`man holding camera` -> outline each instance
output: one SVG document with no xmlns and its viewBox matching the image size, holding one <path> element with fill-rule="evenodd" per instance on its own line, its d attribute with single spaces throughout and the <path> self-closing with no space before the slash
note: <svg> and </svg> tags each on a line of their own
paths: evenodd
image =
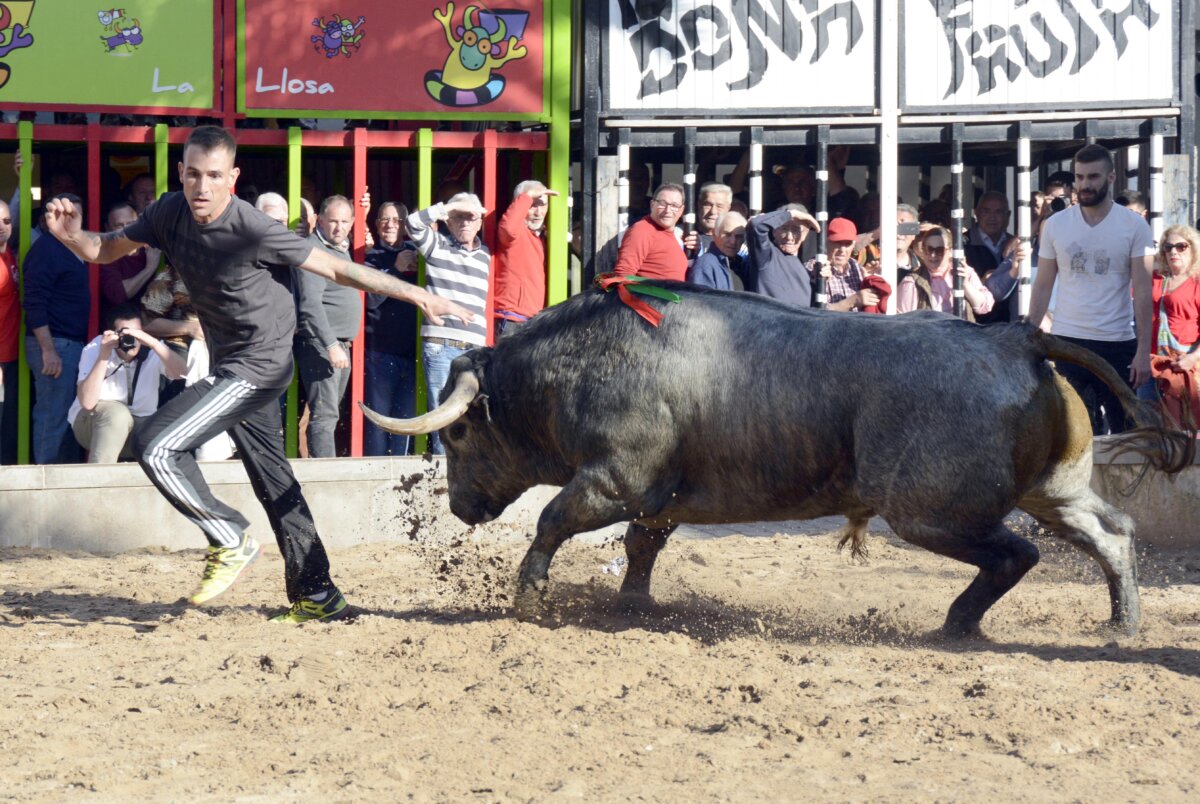
<svg viewBox="0 0 1200 804">
<path fill-rule="evenodd" d="M 121 458 L 132 460 L 131 435 L 140 421 L 152 415 L 158 407 L 160 378 L 179 379 L 186 374 L 186 362 L 162 341 L 143 331 L 139 309 L 135 305 L 121 304 L 111 309 L 107 323 L 108 329 L 85 346 L 79 360 L 77 396 L 68 413 L 68 419 L 78 443 L 89 452 L 88 463 L 115 463 Z"/>
</svg>

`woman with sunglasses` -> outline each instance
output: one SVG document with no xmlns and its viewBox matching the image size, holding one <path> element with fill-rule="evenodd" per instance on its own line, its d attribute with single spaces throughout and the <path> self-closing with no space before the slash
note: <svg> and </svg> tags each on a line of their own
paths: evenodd
<svg viewBox="0 0 1200 804">
<path fill-rule="evenodd" d="M 921 309 L 930 309 L 953 313 L 953 262 L 948 245 L 952 242 L 949 230 L 937 225 L 925 226 L 917 237 L 913 249 L 921 264 L 919 269 L 911 272 L 898 285 L 896 297 L 898 314 Z M 988 313 L 994 305 L 994 298 L 973 269 L 963 261 L 958 270 L 963 279 L 966 303 L 965 318 L 974 321 L 974 316 Z"/>
<path fill-rule="evenodd" d="M 1200 362 L 1200 351 L 1190 351 L 1193 344 L 1200 342 L 1200 232 L 1190 226 L 1177 225 L 1169 227 L 1164 231 L 1155 261 L 1155 274 L 1152 281 L 1152 295 L 1154 310 L 1152 329 L 1154 347 L 1153 355 L 1173 359 L 1172 367 L 1183 372 L 1192 372 Z M 1144 383 L 1138 390 L 1139 397 L 1146 399 L 1159 399 L 1157 382 Z M 1200 411 L 1194 411 L 1194 415 L 1200 416 Z"/>
</svg>

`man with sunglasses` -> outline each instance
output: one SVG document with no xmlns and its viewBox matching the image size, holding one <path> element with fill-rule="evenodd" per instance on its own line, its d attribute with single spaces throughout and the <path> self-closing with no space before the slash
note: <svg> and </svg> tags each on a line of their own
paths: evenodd
<svg viewBox="0 0 1200 804">
<path fill-rule="evenodd" d="M 1151 285 L 1155 249 L 1149 224 L 1134 211 L 1114 203 L 1110 190 L 1116 174 L 1110 152 L 1095 143 L 1079 150 L 1074 157 L 1075 184 L 1079 202 L 1046 220 L 1040 240 L 1038 271 L 1032 288 L 1029 321 L 1041 325 L 1057 279 L 1056 302 L 1051 331 L 1056 335 L 1095 351 L 1136 388 L 1149 379 L 1153 312 Z M 1084 370 L 1062 363 L 1057 368 L 1082 397 L 1089 410 L 1094 434 L 1119 433 L 1127 429 L 1126 417 L 1118 400 L 1098 378 Z"/>
<path fill-rule="evenodd" d="M 684 281 L 688 266 L 684 245 L 675 229 L 684 209 L 684 188 L 677 184 L 665 183 L 654 192 L 649 214 L 630 226 L 624 234 L 619 251 L 615 271 L 618 275 Z"/>
</svg>

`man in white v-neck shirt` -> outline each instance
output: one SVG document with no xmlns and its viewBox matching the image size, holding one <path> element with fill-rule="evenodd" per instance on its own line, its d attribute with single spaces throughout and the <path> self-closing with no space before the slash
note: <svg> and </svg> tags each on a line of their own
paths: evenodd
<svg viewBox="0 0 1200 804">
<path fill-rule="evenodd" d="M 1074 156 L 1075 186 L 1079 203 L 1053 215 L 1044 225 L 1040 242 L 1038 272 L 1032 290 L 1029 319 L 1034 324 L 1042 323 L 1056 279 L 1058 284 L 1055 311 L 1051 329 L 1054 334 L 1095 351 L 1136 387 L 1148 380 L 1152 314 L 1151 281 L 1155 248 L 1150 227 L 1139 214 L 1114 203 L 1111 190 L 1115 174 L 1111 153 L 1096 144 L 1086 146 Z M 1128 428 L 1120 402 L 1098 378 L 1077 367 L 1061 364 L 1057 368 L 1082 397 L 1090 412 L 1094 434 L 1119 433 Z"/>
</svg>

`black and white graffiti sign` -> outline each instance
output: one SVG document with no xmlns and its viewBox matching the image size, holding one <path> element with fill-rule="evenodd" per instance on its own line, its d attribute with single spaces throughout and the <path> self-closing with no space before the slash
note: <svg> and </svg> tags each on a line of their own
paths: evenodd
<svg viewBox="0 0 1200 804">
<path fill-rule="evenodd" d="M 1175 91 L 1173 80 L 1176 0 L 904 0 L 905 107 L 984 106 L 1016 106 L 1035 108 L 1051 104 L 1134 103 L 1173 98 Z"/>
<path fill-rule="evenodd" d="M 609 0 L 608 108 L 636 110 L 703 109 L 718 113 L 757 108 L 826 108 L 873 107 L 876 99 L 876 37 L 875 0 Z"/>
</svg>

